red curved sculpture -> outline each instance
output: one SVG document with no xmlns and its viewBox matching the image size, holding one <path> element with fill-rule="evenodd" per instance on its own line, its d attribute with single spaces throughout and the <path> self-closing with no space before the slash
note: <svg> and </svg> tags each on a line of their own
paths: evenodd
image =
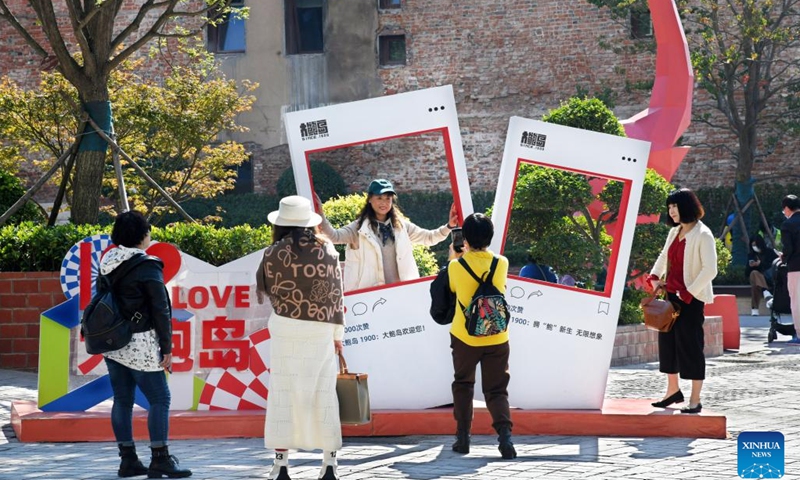
<svg viewBox="0 0 800 480">
<path fill-rule="evenodd" d="M 684 132 L 690 123 L 694 78 L 687 41 L 675 3 L 671 0 L 648 0 L 657 45 L 656 58 L 656 74 L 649 108 L 622 122 L 628 137 L 651 142 L 650 156 L 648 160 L 648 165 L 670 181 L 688 151 L 689 147 L 674 147 L 675 143 Z"/>
</svg>

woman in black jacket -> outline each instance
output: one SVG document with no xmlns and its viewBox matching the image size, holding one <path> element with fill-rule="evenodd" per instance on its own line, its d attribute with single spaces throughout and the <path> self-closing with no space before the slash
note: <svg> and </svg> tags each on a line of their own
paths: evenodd
<svg viewBox="0 0 800 480">
<path fill-rule="evenodd" d="M 116 246 L 103 257 L 100 266 L 100 273 L 116 281 L 114 296 L 121 314 L 132 321 L 134 333 L 130 342 L 125 347 L 104 354 L 113 391 L 112 426 L 122 459 L 118 473 L 121 478 L 147 474 L 149 478 L 181 478 L 190 476 L 192 471 L 179 468 L 177 459 L 169 454 L 167 445 L 170 397 L 165 371 L 171 371 L 172 361 L 172 314 L 170 301 L 163 278 L 163 262 L 156 257 L 147 256 L 145 250 L 150 246 L 150 225 L 140 212 L 130 211 L 117 216 L 112 232 L 112 241 Z M 132 413 L 137 385 L 145 396 L 150 406 L 148 414 L 148 428 L 151 442 L 152 458 L 149 468 L 145 468 L 137 456 L 132 433 Z M 137 262 L 122 278 L 114 279 L 115 271 L 128 262 Z"/>
</svg>

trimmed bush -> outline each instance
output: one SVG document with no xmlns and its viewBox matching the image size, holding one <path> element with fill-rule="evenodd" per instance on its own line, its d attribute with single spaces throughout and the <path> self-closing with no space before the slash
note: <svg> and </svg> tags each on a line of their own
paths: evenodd
<svg viewBox="0 0 800 480">
<path fill-rule="evenodd" d="M 24 195 L 26 191 L 20 179 L 3 170 L 0 170 L 0 215 L 2 215 Z M 16 224 L 26 221 L 45 221 L 44 213 L 34 202 L 29 200 L 28 202 L 6 221 L 6 224 Z"/>
<path fill-rule="evenodd" d="M 713 232 L 717 236 L 722 233 L 728 214 L 732 213 L 731 196 L 734 189 L 730 187 L 706 187 L 697 189 L 696 193 L 704 208 L 706 213 L 702 220 Z M 796 194 L 800 189 L 800 185 L 796 184 L 785 185 L 762 182 L 753 185 L 766 219 L 774 229 L 779 229 L 784 220 L 781 210 L 781 201 L 786 194 Z"/>
<path fill-rule="evenodd" d="M 572 97 L 558 108 L 551 110 L 542 117 L 542 121 L 550 123 L 624 137 L 626 136 L 624 129 L 619 121 L 610 109 L 600 100 L 596 98 L 584 98 Z"/>
<path fill-rule="evenodd" d="M 180 204 L 188 214 L 194 218 L 208 221 L 217 220 L 217 226 L 229 228 L 239 225 L 245 225 L 258 226 L 267 224 L 267 214 L 277 209 L 279 204 L 279 197 L 275 195 L 251 194 L 238 194 L 234 195 L 223 195 L 210 199 L 192 199 Z M 176 222 L 184 222 L 183 217 L 176 213 L 171 213 L 152 221 L 154 225 L 163 226 Z M 110 223 L 114 223 L 112 218 Z"/>
<path fill-rule="evenodd" d="M 251 227 L 246 225 L 229 228 L 220 228 L 215 226 L 184 223 L 170 225 L 164 228 L 153 228 L 153 240 L 175 244 L 182 251 L 213 265 L 220 266 L 266 247 L 271 243 L 271 234 L 272 230 L 270 226 Z"/>
<path fill-rule="evenodd" d="M 643 290 L 629 288 L 625 288 L 623 292 L 620 312 L 617 325 L 639 324 L 644 322 L 643 314 L 640 305 L 641 300 L 647 296 L 647 293 Z"/>
<path fill-rule="evenodd" d="M 320 199 L 324 202 L 333 197 L 347 194 L 347 189 L 344 181 L 337 171 L 326 162 L 318 161 L 310 161 L 311 175 L 313 179 L 313 186 Z M 291 195 L 295 195 L 297 192 L 292 167 L 289 167 L 281 174 L 276 185 L 276 190 L 280 198 Z"/>
<path fill-rule="evenodd" d="M 27 222 L 17 225 L 10 225 L 0 228 L 0 271 L 60 271 L 62 260 L 71 247 L 77 242 L 92 235 L 111 232 L 111 226 L 85 225 L 77 225 L 69 224 L 52 227 Z M 271 228 L 266 226 L 259 227 L 241 226 L 228 229 L 205 225 L 182 223 L 163 228 L 154 227 L 152 234 L 154 240 L 175 244 L 180 250 L 209 263 L 218 266 L 229 262 L 265 247 L 271 243 Z"/>
</svg>

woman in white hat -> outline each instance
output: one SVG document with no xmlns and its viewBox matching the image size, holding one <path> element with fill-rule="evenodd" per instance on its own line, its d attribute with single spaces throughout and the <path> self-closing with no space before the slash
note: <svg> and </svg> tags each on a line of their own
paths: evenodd
<svg viewBox="0 0 800 480">
<path fill-rule="evenodd" d="M 275 462 L 267 479 L 288 480 L 288 449 L 323 450 L 323 463 L 319 479 L 338 480 L 336 454 L 342 444 L 341 429 L 336 391 L 337 354 L 341 352 L 344 327 L 342 276 L 338 261 L 338 255 L 332 243 L 316 233 L 322 218 L 311 210 L 311 201 L 301 196 L 290 196 L 282 199 L 278 210 L 270 213 L 267 218 L 273 225 L 273 244 L 266 249 L 257 274 L 257 294 L 260 303 L 267 294 L 274 310 L 269 320 L 269 328 L 271 337 L 269 390 L 265 430 L 265 446 L 276 450 Z"/>
<path fill-rule="evenodd" d="M 367 193 L 367 201 L 355 221 L 339 229 L 334 229 L 324 217 L 320 229 L 334 244 L 346 244 L 344 282 L 345 291 L 361 289 L 419 278 L 419 271 L 413 256 L 413 244 L 419 244 L 430 246 L 437 244 L 446 239 L 452 229 L 458 227 L 458 213 L 454 204 L 450 209 L 448 223 L 434 230 L 428 230 L 420 227 L 411 222 L 402 215 L 396 205 L 396 193 L 391 183 L 385 179 L 376 179 L 370 183 Z M 320 204 L 318 211 L 322 211 Z"/>
</svg>

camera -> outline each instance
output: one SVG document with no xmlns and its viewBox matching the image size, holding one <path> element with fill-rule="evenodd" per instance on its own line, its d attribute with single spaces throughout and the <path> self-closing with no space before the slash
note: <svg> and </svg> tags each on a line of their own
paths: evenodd
<svg viewBox="0 0 800 480">
<path fill-rule="evenodd" d="M 454 251 L 458 253 L 463 253 L 464 239 L 462 229 L 459 227 L 451 230 L 451 235 L 453 247 Z"/>
</svg>

